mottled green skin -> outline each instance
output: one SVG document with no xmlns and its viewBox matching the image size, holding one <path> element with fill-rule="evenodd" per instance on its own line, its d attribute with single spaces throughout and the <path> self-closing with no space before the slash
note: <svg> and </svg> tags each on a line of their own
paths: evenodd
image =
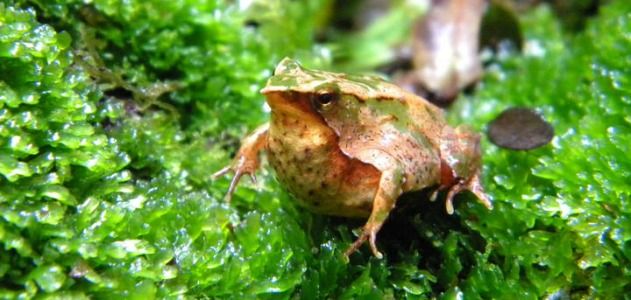
<svg viewBox="0 0 631 300">
<path fill-rule="evenodd" d="M 359 100 L 368 99 L 377 99 L 400 98 L 404 97 L 407 93 L 395 85 L 391 84 L 376 76 L 364 75 L 353 75 L 342 73 L 337 73 L 318 70 L 313 70 L 302 67 L 299 63 L 289 58 L 286 58 L 277 65 L 274 75 L 268 81 L 266 86 L 262 92 L 265 93 L 272 91 L 291 91 L 309 93 L 327 91 L 336 91 L 357 96 Z"/>
<path fill-rule="evenodd" d="M 448 126 L 440 109 L 419 97 L 404 91 L 398 87 L 374 76 L 357 76 L 306 69 L 293 60 L 285 59 L 278 66 L 275 73 L 262 92 L 267 95 L 272 112 L 269 134 L 268 150 L 271 163 L 277 172 L 277 178 L 298 198 L 300 203 L 316 211 L 332 215 L 351 216 L 369 216 L 382 172 L 391 171 L 394 175 L 392 193 L 395 198 L 403 192 L 441 185 L 450 186 L 452 182 L 445 183 L 441 175 L 441 161 L 448 162 L 457 172 L 448 178 L 468 178 L 479 169 L 479 152 L 472 149 L 472 143 L 477 147 L 477 135 Z M 322 94 L 332 94 L 336 96 L 333 102 L 323 107 L 314 104 L 315 98 Z M 357 171 L 358 162 L 370 171 Z"/>
</svg>

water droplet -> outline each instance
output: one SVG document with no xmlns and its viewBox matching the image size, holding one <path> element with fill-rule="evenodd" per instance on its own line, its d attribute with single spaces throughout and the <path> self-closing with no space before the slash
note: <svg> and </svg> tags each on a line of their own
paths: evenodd
<svg viewBox="0 0 631 300">
<path fill-rule="evenodd" d="M 127 240 L 113 242 L 107 250 L 107 254 L 114 258 L 120 258 L 131 257 L 140 255 L 145 254 L 151 254 L 155 252 L 155 248 L 150 245 L 147 241 L 136 239 L 129 239 Z"/>
<path fill-rule="evenodd" d="M 18 146 L 21 140 L 21 137 L 19 136 L 12 136 L 9 143 L 10 147 L 15 148 Z"/>
<path fill-rule="evenodd" d="M 92 158 L 85 162 L 84 166 L 88 168 L 89 169 L 94 169 L 94 167 L 98 165 L 100 161 L 99 160 L 98 158 Z"/>
<path fill-rule="evenodd" d="M 22 102 L 33 105 L 38 103 L 40 98 L 40 95 L 36 93 L 25 93 L 21 98 Z"/>
<path fill-rule="evenodd" d="M 17 43 L 13 43 L 9 48 L 9 54 L 13 56 L 14 57 L 22 56 L 21 53 L 22 53 L 24 48 L 21 42 L 15 42 Z"/>
<path fill-rule="evenodd" d="M 534 39 L 529 39 L 531 40 L 527 40 L 524 46 L 524 50 L 523 51 L 526 56 L 538 57 L 542 57 L 546 55 L 546 48 L 543 46 L 541 41 Z"/>
<path fill-rule="evenodd" d="M 83 243 L 79 246 L 78 251 L 82 258 L 87 259 L 95 257 L 99 256 L 98 255 L 98 250 L 96 246 L 94 244 L 90 243 Z"/>
<path fill-rule="evenodd" d="M 30 275 L 41 289 L 47 292 L 53 292 L 57 290 L 62 287 L 66 279 L 65 271 L 59 266 L 55 265 L 49 265 L 36 268 Z"/>
<path fill-rule="evenodd" d="M 50 139 L 51 141 L 56 142 L 60 140 L 61 138 L 60 134 L 58 133 L 60 132 L 55 132 L 51 135 Z"/>
<path fill-rule="evenodd" d="M 514 186 L 514 184 L 509 176 L 501 174 L 493 177 L 494 181 L 498 184 L 505 187 L 505 188 L 509 190 L 513 188 Z"/>
<path fill-rule="evenodd" d="M 132 211 L 143 207 L 144 206 L 144 202 L 147 200 L 145 196 L 141 195 L 139 195 L 133 198 L 132 198 L 125 202 L 121 203 L 122 207 Z"/>
<path fill-rule="evenodd" d="M 176 267 L 174 266 L 168 265 L 163 267 L 161 275 L 162 279 L 172 279 L 178 276 L 178 271 Z"/>
</svg>

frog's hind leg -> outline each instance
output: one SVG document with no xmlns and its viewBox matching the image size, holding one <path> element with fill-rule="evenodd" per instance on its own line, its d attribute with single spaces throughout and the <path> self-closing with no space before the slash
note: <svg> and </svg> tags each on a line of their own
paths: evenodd
<svg viewBox="0 0 631 300">
<path fill-rule="evenodd" d="M 358 239 L 346 250 L 345 255 L 347 257 L 359 248 L 364 242 L 368 241 L 371 249 L 375 257 L 382 258 L 383 256 L 378 250 L 376 246 L 376 235 L 389 215 L 390 211 L 394 208 L 395 202 L 402 192 L 401 188 L 403 179 L 403 173 L 398 167 L 394 169 L 383 171 L 380 180 L 378 189 L 376 193 L 371 214 L 367 222 L 364 226 L 362 233 Z"/>
<path fill-rule="evenodd" d="M 485 207 L 492 210 L 492 204 L 490 200 L 484 190 L 480 182 L 479 176 L 479 172 L 475 172 L 469 179 L 465 180 L 458 180 L 449 190 L 446 197 L 446 207 L 447 213 L 451 215 L 454 211 L 453 204 L 453 199 L 455 195 L 464 190 L 468 190 L 472 192 Z"/>
</svg>

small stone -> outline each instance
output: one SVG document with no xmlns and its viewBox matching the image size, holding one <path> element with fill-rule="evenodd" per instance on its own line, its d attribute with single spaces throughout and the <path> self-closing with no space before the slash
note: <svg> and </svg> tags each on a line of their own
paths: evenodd
<svg viewBox="0 0 631 300">
<path fill-rule="evenodd" d="M 503 112 L 494 120 L 490 124 L 487 132 L 490 139 L 495 145 L 504 148 L 516 150 L 528 150 L 540 147 L 549 143 L 554 135 L 554 128 L 537 113 L 531 109 L 520 107 L 508 108 Z"/>
</svg>

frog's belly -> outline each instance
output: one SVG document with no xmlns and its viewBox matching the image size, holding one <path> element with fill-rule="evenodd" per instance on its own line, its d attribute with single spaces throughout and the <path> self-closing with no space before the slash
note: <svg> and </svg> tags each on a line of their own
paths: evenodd
<svg viewBox="0 0 631 300">
<path fill-rule="evenodd" d="M 368 217 L 372 209 L 373 200 L 379 184 L 380 172 L 372 166 L 346 156 L 337 147 L 328 145 L 315 145 L 311 143 L 303 143 L 285 136 L 279 136 L 270 135 L 268 146 L 269 161 L 275 170 L 277 178 L 285 188 L 295 196 L 299 204 L 315 212 L 330 215 L 349 217 Z"/>
</svg>

